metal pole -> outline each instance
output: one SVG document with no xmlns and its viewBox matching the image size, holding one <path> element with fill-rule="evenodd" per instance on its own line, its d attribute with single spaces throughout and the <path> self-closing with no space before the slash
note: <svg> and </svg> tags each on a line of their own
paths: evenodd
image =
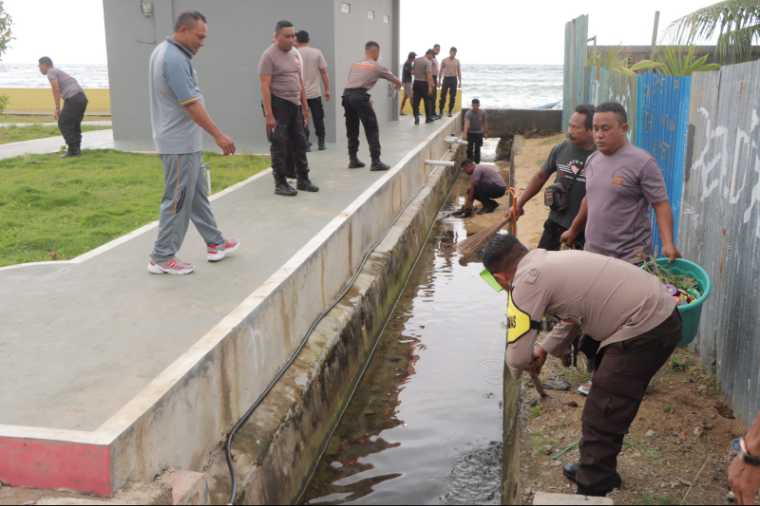
<svg viewBox="0 0 760 506">
<path fill-rule="evenodd" d="M 654 58 L 657 46 L 658 38 L 659 27 L 660 15 L 660 11 L 656 11 L 655 14 L 654 25 L 652 39 L 652 44 L 650 58 Z"/>
</svg>

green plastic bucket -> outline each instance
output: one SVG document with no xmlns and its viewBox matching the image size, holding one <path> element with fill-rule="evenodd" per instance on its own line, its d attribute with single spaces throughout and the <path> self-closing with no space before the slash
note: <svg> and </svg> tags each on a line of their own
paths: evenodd
<svg viewBox="0 0 760 506">
<path fill-rule="evenodd" d="M 685 347 L 691 344 L 697 336 L 701 317 L 702 307 L 704 303 L 710 296 L 712 289 L 712 284 L 709 276 L 705 270 L 696 263 L 683 259 L 678 259 L 672 263 L 667 258 L 661 258 L 657 260 L 658 266 L 671 273 L 678 275 L 689 275 L 697 281 L 701 295 L 700 297 L 689 304 L 678 305 L 678 309 L 683 321 L 682 338 L 678 346 Z"/>
</svg>

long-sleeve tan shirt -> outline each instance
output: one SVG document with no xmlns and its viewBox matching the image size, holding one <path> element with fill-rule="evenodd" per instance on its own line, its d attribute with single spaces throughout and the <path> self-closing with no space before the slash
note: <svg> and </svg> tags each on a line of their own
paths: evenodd
<svg viewBox="0 0 760 506">
<path fill-rule="evenodd" d="M 526 369 L 532 361 L 534 347 L 538 338 L 537 323 L 549 314 L 562 321 L 543 339 L 542 346 L 551 355 L 564 356 L 580 332 L 600 342 L 602 347 L 632 339 L 654 329 L 671 316 L 677 305 L 676 300 L 668 294 L 663 284 L 654 276 L 627 262 L 591 253 L 579 251 L 550 252 L 538 249 L 528 253 L 518 265 L 509 302 L 509 340 L 506 359 L 509 367 L 515 372 Z"/>
</svg>

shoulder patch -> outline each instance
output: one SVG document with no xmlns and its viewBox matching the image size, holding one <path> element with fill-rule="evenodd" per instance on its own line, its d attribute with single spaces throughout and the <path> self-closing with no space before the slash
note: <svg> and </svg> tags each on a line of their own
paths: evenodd
<svg viewBox="0 0 760 506">
<path fill-rule="evenodd" d="M 517 307 L 510 292 L 508 296 L 508 343 L 512 344 L 516 342 L 531 331 L 533 328 L 533 324 L 529 315 Z"/>
</svg>

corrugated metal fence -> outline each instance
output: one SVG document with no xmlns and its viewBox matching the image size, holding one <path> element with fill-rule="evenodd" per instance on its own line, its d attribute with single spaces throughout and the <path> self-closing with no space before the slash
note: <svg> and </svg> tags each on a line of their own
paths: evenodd
<svg viewBox="0 0 760 506">
<path fill-rule="evenodd" d="M 614 101 L 620 103 L 625 107 L 629 117 L 629 121 L 631 136 L 635 132 L 636 126 L 637 82 L 636 78 L 623 75 L 614 72 L 610 72 L 607 68 L 594 66 L 589 73 L 589 93 L 588 102 L 597 105 L 606 102 Z"/>
<path fill-rule="evenodd" d="M 570 114 L 578 103 L 616 101 L 625 105 L 631 120 L 632 140 L 655 156 L 663 171 L 674 212 L 680 247 L 684 256 L 702 265 L 715 283 L 713 296 L 705 305 L 699 337 L 695 346 L 706 366 L 716 372 L 724 391 L 731 400 L 737 415 L 749 423 L 760 409 L 760 233 L 760 61 L 725 67 L 719 72 L 697 73 L 691 77 L 677 78 L 646 74 L 632 78 L 600 68 L 585 68 L 588 19 L 584 17 L 567 24 L 566 32 L 565 98 L 563 122 L 567 124 Z M 580 86 L 578 80 L 582 79 L 588 84 Z"/>
<path fill-rule="evenodd" d="M 564 79 L 563 96 L 563 125 L 567 125 L 576 106 L 587 102 L 588 98 L 587 83 L 587 60 L 588 54 L 587 50 L 588 32 L 588 16 L 584 15 L 566 23 L 565 40 Z"/>
<path fill-rule="evenodd" d="M 725 67 L 719 72 L 699 73 L 693 76 L 689 132 L 691 147 L 685 178 L 681 232 L 681 243 L 684 255 L 702 265 L 709 273 L 714 283 L 714 294 L 704 309 L 700 334 L 696 347 L 706 365 L 715 368 L 723 388 L 732 401 L 737 414 L 748 423 L 760 408 L 760 61 Z"/>
<path fill-rule="evenodd" d="M 650 73 L 637 76 L 635 143 L 640 147 L 646 150 L 654 156 L 663 172 L 674 215 L 674 231 L 677 241 L 681 210 L 682 193 L 687 144 L 691 81 L 691 77 L 673 77 Z M 654 214 L 652 218 L 653 243 L 658 254 L 661 250 L 661 240 Z"/>
</svg>

